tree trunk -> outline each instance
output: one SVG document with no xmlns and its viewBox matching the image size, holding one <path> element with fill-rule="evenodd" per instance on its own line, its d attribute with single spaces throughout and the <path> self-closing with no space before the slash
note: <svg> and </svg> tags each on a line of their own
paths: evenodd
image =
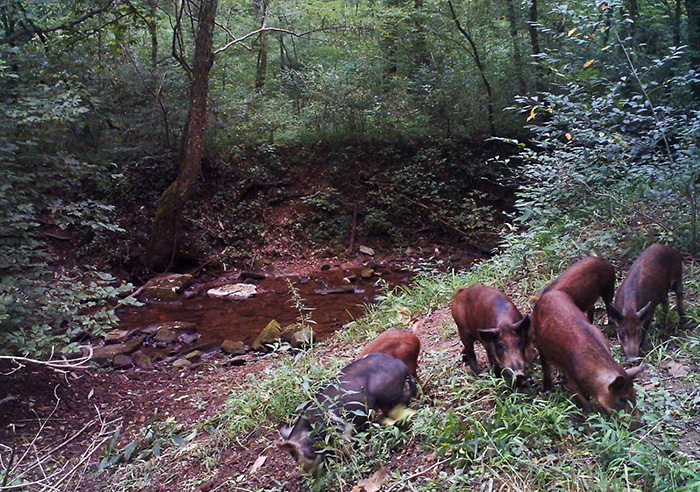
<svg viewBox="0 0 700 492">
<path fill-rule="evenodd" d="M 692 68 L 700 66 L 700 0 L 685 0 L 686 11 L 687 15 L 687 28 L 688 36 L 687 43 L 689 50 L 690 59 Z M 700 98 L 700 84 L 694 83 L 692 87 L 695 96 Z"/>
<path fill-rule="evenodd" d="M 491 135 L 496 137 L 493 96 L 493 92 L 485 72 L 485 68 L 482 62 L 475 42 L 470 34 L 461 24 L 455 10 L 451 0 L 448 0 L 447 4 L 450 10 L 451 18 L 455 25 L 458 31 L 467 41 L 471 50 L 471 55 L 474 60 L 487 93 L 487 116 Z"/>
<path fill-rule="evenodd" d="M 538 20 L 538 7 L 537 0 L 530 0 L 529 23 L 529 33 L 532 52 L 536 69 L 536 87 L 539 92 L 544 91 L 544 75 L 540 59 L 538 58 L 543 54 L 539 43 Z"/>
<path fill-rule="evenodd" d="M 185 126 L 178 158 L 179 168 L 178 176 L 160 197 L 147 248 L 146 261 L 148 267 L 155 271 L 162 272 L 171 268 L 175 257 L 182 211 L 198 180 L 201 170 L 201 161 L 203 153 L 203 141 L 205 135 L 210 72 L 214 61 L 212 50 L 216 11 L 218 0 L 201 0 L 198 18 L 199 22 L 196 37 L 188 118 Z"/>
<path fill-rule="evenodd" d="M 507 9 L 510 28 L 510 34 L 513 47 L 513 59 L 520 92 L 523 95 L 527 93 L 527 86 L 525 78 L 524 79 L 522 57 L 520 49 L 517 16 L 514 0 L 507 0 Z"/>
</svg>

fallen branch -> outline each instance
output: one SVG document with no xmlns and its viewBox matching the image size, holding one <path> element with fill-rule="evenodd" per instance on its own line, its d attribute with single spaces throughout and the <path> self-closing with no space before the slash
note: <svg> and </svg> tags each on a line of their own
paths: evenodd
<svg viewBox="0 0 700 492">
<path fill-rule="evenodd" d="M 0 375 L 7 376 L 23 368 L 29 363 L 35 364 L 48 367 L 59 372 L 65 373 L 74 369 L 86 369 L 85 364 L 91 360 L 93 353 L 93 348 L 89 345 L 80 347 L 87 352 L 87 354 L 72 360 L 64 359 L 53 359 L 53 352 L 50 356 L 48 360 L 41 360 L 18 356 L 0 356 L 0 360 L 7 360 L 14 363 L 18 366 L 6 373 L 0 373 Z"/>
</svg>

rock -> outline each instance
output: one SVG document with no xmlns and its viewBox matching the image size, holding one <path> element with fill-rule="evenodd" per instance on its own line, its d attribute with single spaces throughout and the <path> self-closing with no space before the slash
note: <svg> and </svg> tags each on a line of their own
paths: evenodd
<svg viewBox="0 0 700 492">
<path fill-rule="evenodd" d="M 198 350 L 194 350 L 194 351 L 187 353 L 183 358 L 193 363 L 197 363 L 197 362 L 201 361 L 202 356 L 202 352 Z"/>
<path fill-rule="evenodd" d="M 186 345 L 190 345 L 196 341 L 197 339 L 201 337 L 200 333 L 183 333 L 181 334 L 177 337 L 180 342 Z"/>
<path fill-rule="evenodd" d="M 280 324 L 275 320 L 271 320 L 268 324 L 257 337 L 252 346 L 253 350 L 260 351 L 266 350 L 264 344 L 273 344 L 279 341 L 282 334 L 282 330 Z"/>
<path fill-rule="evenodd" d="M 193 363 L 186 359 L 182 358 L 175 360 L 172 365 L 175 368 L 180 368 L 191 367 Z"/>
<path fill-rule="evenodd" d="M 104 342 L 106 346 L 107 345 L 125 342 L 128 338 L 131 332 L 127 330 L 112 330 L 106 333 Z"/>
<path fill-rule="evenodd" d="M 331 267 L 331 265 L 327 264 L 325 264 L 321 266 L 321 271 L 326 271 L 330 269 Z"/>
<path fill-rule="evenodd" d="M 366 280 L 370 279 L 374 276 L 375 272 L 375 270 L 371 268 L 365 268 L 361 270 L 360 275 L 361 278 Z"/>
<path fill-rule="evenodd" d="M 355 292 L 355 287 L 351 285 L 345 285 L 343 286 L 331 287 L 327 288 L 323 288 L 315 289 L 314 292 L 315 294 L 324 295 L 334 294 L 353 293 Z"/>
<path fill-rule="evenodd" d="M 178 299 L 180 293 L 191 283 L 193 279 L 192 275 L 180 274 L 167 274 L 159 276 L 153 278 L 146 283 L 142 292 L 139 296 L 139 300 L 146 302 L 165 302 L 174 301 Z"/>
<path fill-rule="evenodd" d="M 143 334 L 156 334 L 159 330 L 182 331 L 192 332 L 196 331 L 196 324 L 189 322 L 174 321 L 165 322 L 152 324 L 140 330 Z"/>
<path fill-rule="evenodd" d="M 92 361 L 103 366 L 109 364 L 113 361 L 114 357 L 120 354 L 129 354 L 133 352 L 141 346 L 145 338 L 144 336 L 139 336 L 120 344 L 112 344 L 101 347 L 97 347 L 93 349 Z"/>
<path fill-rule="evenodd" d="M 216 352 L 221 350 L 221 342 L 217 341 L 210 341 L 208 342 L 202 343 L 193 347 L 186 352 L 188 353 L 194 351 L 198 351 L 202 353 L 209 353 Z"/>
<path fill-rule="evenodd" d="M 178 338 L 178 335 L 174 332 L 168 329 L 159 329 L 156 333 L 154 337 L 154 341 L 158 344 L 167 344 L 175 342 Z"/>
<path fill-rule="evenodd" d="M 241 341 L 224 340 L 221 346 L 221 350 L 225 353 L 232 356 L 236 356 L 243 355 L 247 352 L 247 348 L 245 344 Z"/>
<path fill-rule="evenodd" d="M 374 256 L 375 255 L 375 251 L 372 248 L 364 246 L 360 246 L 359 249 L 360 252 L 364 254 L 366 254 L 370 256 Z"/>
<path fill-rule="evenodd" d="M 289 341 L 290 345 L 294 348 L 300 348 L 308 346 L 312 344 L 315 338 L 314 330 L 310 327 L 306 327 L 301 330 L 294 332 L 291 337 Z"/>
<path fill-rule="evenodd" d="M 240 278 L 243 279 L 262 280 L 266 278 L 266 276 L 264 273 L 253 271 L 242 271 L 240 274 Z"/>
<path fill-rule="evenodd" d="M 207 290 L 207 295 L 213 297 L 229 299 L 245 299 L 251 297 L 257 293 L 257 286 L 250 284 L 239 283 L 235 284 L 231 284 Z"/>
<path fill-rule="evenodd" d="M 148 370 L 153 369 L 153 364 L 151 358 L 141 350 L 137 350 L 139 351 L 134 352 L 132 356 L 133 362 L 135 366 L 141 369 Z"/>
<path fill-rule="evenodd" d="M 114 358 L 112 363 L 114 368 L 119 369 L 124 369 L 132 367 L 134 364 L 133 358 L 131 356 L 124 354 L 117 354 Z"/>
</svg>

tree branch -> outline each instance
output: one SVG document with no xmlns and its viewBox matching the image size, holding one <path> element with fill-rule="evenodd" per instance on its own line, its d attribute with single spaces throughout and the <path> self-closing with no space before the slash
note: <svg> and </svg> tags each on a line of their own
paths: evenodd
<svg viewBox="0 0 700 492">
<path fill-rule="evenodd" d="M 93 17 L 106 11 L 114 2 L 114 0 L 110 0 L 102 6 L 92 10 L 82 15 L 53 26 L 42 28 L 37 28 L 32 22 L 29 26 L 23 23 L 23 28 L 9 35 L 4 38 L 0 39 L 0 45 L 5 44 L 11 44 L 24 36 L 37 34 L 41 36 L 48 33 L 63 30 L 69 30 L 74 28 L 79 24 Z"/>
</svg>

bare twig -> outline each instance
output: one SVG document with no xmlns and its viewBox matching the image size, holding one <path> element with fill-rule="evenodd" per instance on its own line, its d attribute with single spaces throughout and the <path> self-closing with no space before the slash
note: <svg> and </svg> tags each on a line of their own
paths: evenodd
<svg viewBox="0 0 700 492">
<path fill-rule="evenodd" d="M 65 372 L 74 369 L 82 369 L 86 368 L 85 364 L 92 358 L 93 349 L 90 345 L 80 347 L 87 352 L 87 354 L 73 360 L 63 359 L 52 359 L 53 353 L 48 360 L 41 360 L 17 356 L 0 356 L 0 360 L 9 360 L 18 366 L 6 373 L 0 373 L 0 375 L 7 376 L 19 370 L 29 363 L 45 366 L 60 372 Z"/>
</svg>

